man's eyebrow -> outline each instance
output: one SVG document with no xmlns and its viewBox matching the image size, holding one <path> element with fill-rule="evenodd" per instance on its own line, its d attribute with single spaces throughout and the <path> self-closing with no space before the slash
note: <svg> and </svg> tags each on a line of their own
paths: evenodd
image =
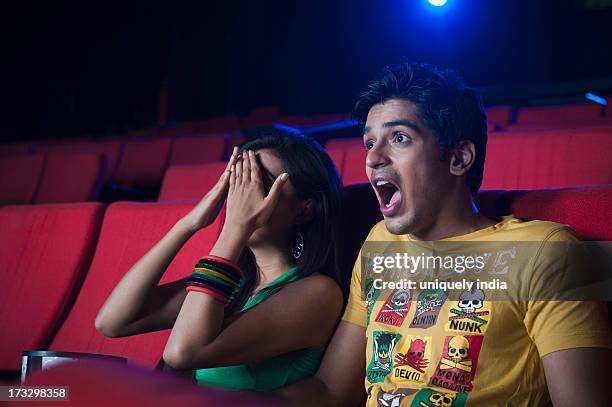
<svg viewBox="0 0 612 407">
<path fill-rule="evenodd" d="M 390 128 L 400 126 L 404 126 L 412 129 L 415 131 L 419 132 L 420 130 L 418 126 L 416 124 L 409 120 L 405 119 L 397 119 L 399 120 L 395 120 L 388 122 L 383 123 L 383 128 Z M 370 127 L 364 127 L 363 131 L 363 135 L 367 134 L 371 129 Z"/>
<path fill-rule="evenodd" d="M 388 122 L 385 122 L 383 125 L 384 128 L 390 128 L 400 126 L 404 126 L 412 129 L 416 131 L 419 131 L 419 127 L 414 123 L 406 119 L 399 119 L 401 120 L 396 120 Z"/>
</svg>

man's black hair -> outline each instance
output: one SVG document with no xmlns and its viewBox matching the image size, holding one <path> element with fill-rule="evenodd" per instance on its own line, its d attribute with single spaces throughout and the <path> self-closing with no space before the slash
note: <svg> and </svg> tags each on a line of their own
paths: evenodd
<svg viewBox="0 0 612 407">
<path fill-rule="evenodd" d="M 457 73 L 429 65 L 405 62 L 397 65 L 385 67 L 379 78 L 371 82 L 367 90 L 361 94 L 355 106 L 355 116 L 363 125 L 371 108 L 375 105 L 391 99 L 400 99 L 414 103 L 417 107 L 420 119 L 434 134 L 442 154 L 441 159 L 445 158 L 447 152 L 463 140 L 469 140 L 474 144 L 476 154 L 475 161 L 467 174 L 467 184 L 472 194 L 476 194 L 482 182 L 486 150 L 487 136 L 486 118 L 480 97 L 476 90 L 467 86 Z"/>
</svg>

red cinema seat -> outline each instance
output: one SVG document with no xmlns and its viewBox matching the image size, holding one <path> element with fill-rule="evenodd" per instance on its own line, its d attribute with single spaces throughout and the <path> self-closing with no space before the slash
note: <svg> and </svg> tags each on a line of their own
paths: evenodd
<svg viewBox="0 0 612 407">
<path fill-rule="evenodd" d="M 487 119 L 487 123 L 493 127 L 489 130 L 501 129 L 505 129 L 511 124 L 512 118 L 512 106 L 494 106 L 485 108 L 485 111 Z"/>
<path fill-rule="evenodd" d="M 341 179 L 345 160 L 346 150 L 343 148 L 326 148 L 326 152 L 330 157 L 336 168 Z"/>
<path fill-rule="evenodd" d="M 173 204 L 120 202 L 109 205 L 104 218 L 99 240 L 93 260 L 75 303 L 50 345 L 49 350 L 105 354 L 126 357 L 130 361 L 149 366 L 155 366 L 160 359 L 170 331 L 163 331 L 122 338 L 108 338 L 96 331 L 94 324 L 97 313 L 115 286 L 133 264 L 157 243 L 171 228 L 178 220 L 192 209 L 193 205 L 187 204 Z M 215 223 L 194 235 L 187 243 L 170 264 L 160 283 L 173 281 L 187 276 L 201 257 L 209 252 L 216 241 L 221 223 L 219 218 Z"/>
<path fill-rule="evenodd" d="M 227 166 L 227 162 L 219 162 L 197 165 L 178 165 L 169 167 L 165 174 L 158 200 L 161 201 L 182 200 L 201 199 L 216 184 L 223 172 Z"/>
<path fill-rule="evenodd" d="M 334 149 L 339 148 L 346 149 L 354 147 L 363 147 L 363 138 L 353 137 L 351 138 L 340 138 L 330 139 L 326 142 L 325 147 L 327 149 Z"/>
<path fill-rule="evenodd" d="M 358 183 L 369 182 L 365 171 L 366 165 L 366 158 L 367 152 L 363 146 L 359 146 L 355 147 L 352 147 L 346 150 L 342 172 L 342 180 L 344 185 L 348 185 Z"/>
<path fill-rule="evenodd" d="M 118 160 L 122 152 L 123 144 L 121 140 L 115 139 L 107 139 L 109 140 L 89 141 L 77 141 L 58 144 L 59 143 L 46 143 L 38 145 L 38 151 L 51 153 L 60 152 L 85 152 L 102 154 L 105 156 L 104 181 L 106 181 L 115 169 Z"/>
<path fill-rule="evenodd" d="M 15 204 L 28 204 L 32 202 L 39 184 L 44 165 L 45 158 L 44 154 L 36 154 L 24 155 L 0 158 L 0 205 Z"/>
<path fill-rule="evenodd" d="M 550 131 L 517 132 L 497 133 L 489 137 L 488 141 L 483 184 L 481 190 L 499 189 L 518 190 L 552 188 L 562 188 L 612 183 L 612 166 L 609 155 L 612 150 L 612 127 L 593 127 L 593 128 Z"/>
<path fill-rule="evenodd" d="M 44 168 L 39 187 L 34 200 L 35 203 L 55 203 L 82 202 L 95 200 L 102 184 L 105 165 L 104 158 L 101 154 L 85 152 L 59 153 L 48 153 L 46 159 Z"/>
<path fill-rule="evenodd" d="M 602 109 L 600 105 L 593 103 L 580 103 L 574 104 L 552 106 L 524 107 L 518 109 L 516 123 L 521 125 L 532 124 L 567 124 L 588 122 L 589 120 L 598 121 L 602 116 Z"/>
<path fill-rule="evenodd" d="M 169 165 L 196 164 L 200 164 L 213 162 L 217 162 L 223 160 L 229 139 L 229 137 L 223 134 L 206 134 L 208 135 L 178 137 L 174 139 Z"/>
<path fill-rule="evenodd" d="M 141 367 L 122 364 L 93 361 L 81 361 L 60 365 L 38 372 L 28 378 L 25 385 L 50 387 L 67 386 L 69 390 L 69 399 L 55 402 L 63 406 L 133 406 L 166 407 L 174 406 L 191 407 L 224 406 L 241 407 L 279 407 L 282 406 L 257 395 L 241 392 L 229 392 L 193 384 L 186 380 L 171 374 L 148 370 Z M 23 405 L 23 401 L 14 401 L 6 405 L 19 407 Z"/>
<path fill-rule="evenodd" d="M 113 176 L 112 181 L 120 186 L 141 189 L 151 189 L 158 188 L 161 183 L 168 161 L 170 155 L 172 139 L 168 138 L 159 138 L 161 139 L 149 140 L 127 141 L 124 146 L 123 154 L 120 158 Z"/>
<path fill-rule="evenodd" d="M 612 219 L 609 215 L 612 211 L 612 186 L 599 186 L 582 188 L 532 191 L 483 191 L 478 196 L 478 205 L 482 212 L 489 215 L 504 215 L 512 213 L 518 218 L 530 220 L 539 219 L 570 225 L 578 234 L 581 239 L 588 240 L 612 240 Z"/>
<path fill-rule="evenodd" d="M 9 206 L 0 208 L 0 282 L 0 324 L 2 331 L 0 338 L 0 370 L 15 370 L 21 366 L 21 351 L 46 348 L 66 313 L 91 260 L 102 221 L 104 205 L 99 203 Z"/>
<path fill-rule="evenodd" d="M 16 142 L 14 143 L 6 143 L 0 144 L 0 157 L 20 155 L 27 154 L 34 151 L 35 146 L 30 142 Z"/>
</svg>

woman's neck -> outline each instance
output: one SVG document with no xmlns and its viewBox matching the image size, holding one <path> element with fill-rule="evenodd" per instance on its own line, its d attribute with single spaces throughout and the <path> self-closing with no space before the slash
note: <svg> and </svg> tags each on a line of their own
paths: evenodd
<svg viewBox="0 0 612 407">
<path fill-rule="evenodd" d="M 251 248 L 258 268 L 259 276 L 259 287 L 263 287 L 276 279 L 283 274 L 289 269 L 294 266 L 294 262 L 287 250 L 283 250 L 277 247 L 272 247 L 268 246 L 264 247 Z"/>
</svg>

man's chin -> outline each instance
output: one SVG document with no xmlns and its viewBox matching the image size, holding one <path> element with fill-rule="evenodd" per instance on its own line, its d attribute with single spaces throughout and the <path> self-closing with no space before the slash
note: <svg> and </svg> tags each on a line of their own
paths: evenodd
<svg viewBox="0 0 612 407">
<path fill-rule="evenodd" d="M 404 235 L 410 233 L 412 223 L 404 217 L 385 217 L 384 219 L 385 225 L 387 229 L 391 234 L 400 235 Z"/>
</svg>

